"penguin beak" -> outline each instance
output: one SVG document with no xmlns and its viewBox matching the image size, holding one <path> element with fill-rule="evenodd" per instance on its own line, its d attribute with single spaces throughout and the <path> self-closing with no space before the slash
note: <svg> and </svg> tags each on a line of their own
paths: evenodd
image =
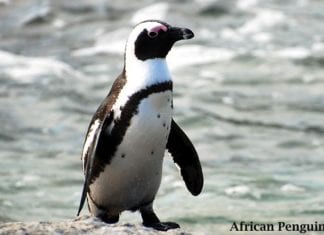
<svg viewBox="0 0 324 235">
<path fill-rule="evenodd" d="M 175 42 L 181 40 L 185 40 L 190 39 L 194 37 L 194 33 L 189 29 L 187 28 L 171 27 L 169 30 L 169 35 L 168 35 L 171 40 Z"/>
</svg>

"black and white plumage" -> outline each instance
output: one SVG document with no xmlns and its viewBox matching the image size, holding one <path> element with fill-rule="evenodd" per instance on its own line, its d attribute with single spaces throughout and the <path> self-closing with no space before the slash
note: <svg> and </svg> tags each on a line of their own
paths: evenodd
<svg viewBox="0 0 324 235">
<path fill-rule="evenodd" d="M 140 211 L 144 225 L 159 230 L 178 228 L 178 224 L 171 222 L 160 222 L 153 210 L 153 201 L 160 186 L 164 153 L 167 148 L 175 162 L 180 168 L 182 176 L 188 189 L 193 195 L 197 195 L 201 192 L 203 185 L 203 175 L 199 159 L 196 151 L 190 140 L 172 118 L 172 81 L 165 58 L 175 42 L 184 39 L 189 39 L 194 36 L 191 30 L 184 28 L 172 27 L 166 23 L 154 19 L 137 24 L 131 33 L 126 44 L 124 68 L 121 74 L 115 81 L 108 95 L 101 104 L 92 118 L 84 144 L 82 156 L 85 179 L 78 215 L 81 211 L 86 198 L 91 214 L 100 218 L 107 223 L 118 222 L 120 213 L 125 210 Z"/>
</svg>

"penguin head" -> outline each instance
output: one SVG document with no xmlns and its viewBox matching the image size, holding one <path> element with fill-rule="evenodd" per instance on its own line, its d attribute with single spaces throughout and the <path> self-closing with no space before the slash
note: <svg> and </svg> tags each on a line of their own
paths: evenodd
<svg viewBox="0 0 324 235">
<path fill-rule="evenodd" d="M 151 59 L 160 58 L 165 58 L 172 47 L 174 43 L 180 40 L 190 39 L 194 37 L 193 33 L 190 29 L 177 27 L 173 27 L 166 23 L 161 21 L 155 20 L 148 20 L 142 22 L 135 26 L 130 35 L 127 42 L 126 49 L 126 57 L 135 55 L 136 59 L 143 61 Z"/>
</svg>

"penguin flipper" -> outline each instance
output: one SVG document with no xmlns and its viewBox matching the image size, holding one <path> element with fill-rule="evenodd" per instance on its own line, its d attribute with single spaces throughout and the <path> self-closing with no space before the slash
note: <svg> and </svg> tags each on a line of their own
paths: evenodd
<svg viewBox="0 0 324 235">
<path fill-rule="evenodd" d="M 172 119 L 170 132 L 166 148 L 167 148 L 173 158 L 174 162 L 180 167 L 180 171 L 183 178 L 185 182 L 187 188 L 193 195 L 197 196 L 201 192 L 203 185 L 204 180 L 201 166 L 199 158 L 197 153 L 193 145 L 190 140 L 180 127 L 176 123 L 173 119 Z"/>
<path fill-rule="evenodd" d="M 79 208 L 77 214 L 78 217 L 83 207 L 89 187 L 90 183 L 91 175 L 91 170 L 93 163 L 98 142 L 102 128 L 103 124 L 103 121 L 97 121 L 99 122 L 98 126 L 95 126 L 96 128 L 91 136 L 91 142 L 89 146 L 85 151 L 87 151 L 82 156 L 84 172 L 85 178 L 83 186 Z M 90 138 L 89 135 L 92 126 L 96 124 L 92 123 L 91 122 L 90 128 L 89 126 L 87 137 L 85 141 L 87 144 L 87 139 Z M 85 144 L 84 143 L 84 148 L 86 148 L 86 144 Z"/>
<path fill-rule="evenodd" d="M 83 153 L 81 158 L 83 161 L 83 167 L 85 178 L 79 207 L 78 211 L 77 216 L 79 215 L 83 207 L 87 194 L 89 191 L 89 186 L 91 182 L 93 173 L 93 167 L 96 160 L 96 154 L 98 150 L 98 144 L 100 139 L 106 141 L 106 135 L 104 130 L 112 124 L 114 113 L 112 109 L 113 104 L 114 104 L 121 89 L 124 85 L 126 81 L 125 78 L 125 70 L 123 70 L 122 74 L 120 74 L 113 84 L 113 85 L 107 97 L 101 104 L 97 110 L 91 121 L 87 132 L 87 136 L 84 143 L 83 149 Z"/>
<path fill-rule="evenodd" d="M 84 170 L 85 179 L 81 196 L 81 199 L 78 211 L 77 216 L 79 215 L 83 207 L 89 188 L 93 174 L 94 167 L 96 159 L 96 155 L 100 144 L 99 143 L 102 139 L 106 139 L 106 134 L 102 130 L 107 128 L 112 122 L 114 113 L 113 111 L 109 112 L 107 117 L 104 117 L 102 121 L 101 118 L 96 119 L 94 118 L 89 127 L 87 137 L 85 141 L 84 148 L 86 148 L 82 157 Z M 86 144 L 89 138 L 90 143 Z"/>
</svg>

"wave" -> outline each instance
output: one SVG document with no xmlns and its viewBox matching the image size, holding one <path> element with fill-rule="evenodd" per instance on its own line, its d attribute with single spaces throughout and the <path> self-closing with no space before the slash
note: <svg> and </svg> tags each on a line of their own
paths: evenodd
<svg viewBox="0 0 324 235">
<path fill-rule="evenodd" d="M 70 78 L 81 78 L 83 77 L 82 73 L 78 72 L 69 65 L 65 63 L 52 58 L 44 57 L 31 57 L 18 55 L 8 52 L 4 51 L 0 51 L 0 76 L 8 77 L 22 83 L 33 83 L 39 81 L 39 79 L 48 79 L 49 75 L 54 75 L 55 78 L 59 78 L 63 79 Z"/>
<path fill-rule="evenodd" d="M 290 125 L 281 123 L 271 122 L 266 122 L 258 120 L 245 119 L 241 119 L 232 117 L 227 117 L 216 113 L 212 113 L 200 108 L 192 108 L 196 111 L 199 112 L 203 116 L 207 116 L 222 122 L 230 123 L 235 125 L 244 126 L 251 126 L 267 128 L 273 129 L 277 129 L 296 132 L 300 132 L 317 134 L 322 135 L 324 134 L 324 128 L 323 126 L 315 125 L 307 125 L 305 124 L 304 126 L 298 125 Z"/>
</svg>

